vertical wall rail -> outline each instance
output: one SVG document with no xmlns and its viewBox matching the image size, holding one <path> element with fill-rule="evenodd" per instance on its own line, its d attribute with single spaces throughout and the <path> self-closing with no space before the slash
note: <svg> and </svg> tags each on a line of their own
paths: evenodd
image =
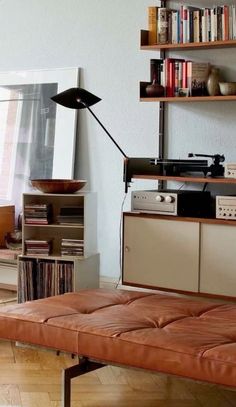
<svg viewBox="0 0 236 407">
<path fill-rule="evenodd" d="M 160 159 L 166 158 L 165 155 L 165 133 L 165 104 L 164 102 L 160 102 L 159 105 L 159 126 L 158 145 L 158 155 Z M 160 58 L 164 60 L 165 58 L 165 50 L 161 50 L 160 53 Z M 160 2 L 160 6 L 162 7 L 166 7 L 166 0 L 161 0 Z"/>
<path fill-rule="evenodd" d="M 158 155 L 160 159 L 166 158 L 165 155 L 166 155 L 165 146 L 165 103 L 163 102 L 159 102 L 159 125 L 158 144 Z M 162 182 L 164 181 L 159 181 L 158 184 L 158 189 L 162 189 L 164 188 L 166 183 Z M 161 49 L 160 54 L 160 58 L 164 60 L 165 58 L 165 51 Z M 160 4 L 162 8 L 163 7 L 166 7 L 166 0 L 161 0 Z"/>
</svg>

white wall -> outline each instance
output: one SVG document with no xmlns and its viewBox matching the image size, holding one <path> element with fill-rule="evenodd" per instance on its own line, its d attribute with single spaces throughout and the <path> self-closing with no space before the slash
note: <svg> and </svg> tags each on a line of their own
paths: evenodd
<svg viewBox="0 0 236 407">
<path fill-rule="evenodd" d="M 149 59 L 159 54 L 139 51 L 139 33 L 141 28 L 147 28 L 147 7 L 157 2 L 148 0 L 3 0 L 0 3 L 0 70 L 15 70 L 66 67 L 81 67 L 81 85 L 102 98 L 102 102 L 94 106 L 94 111 L 129 156 L 155 156 L 157 152 L 158 114 L 158 105 L 150 103 L 139 103 L 139 80 L 149 80 Z M 124 195 L 124 185 L 122 181 L 123 163 L 122 156 L 88 112 L 80 111 L 80 118 L 76 176 L 88 179 L 90 189 L 98 192 L 98 239 L 101 256 L 101 276 L 118 277 L 120 272 L 119 265 L 120 246 L 119 237 L 119 228 L 121 213 L 121 205 Z M 231 160 L 236 159 L 234 137 L 235 130 L 234 111 L 236 105 L 232 103 L 226 104 L 219 103 L 215 111 L 215 104 L 207 104 L 172 105 L 168 113 L 173 120 L 169 128 L 172 134 L 169 138 L 171 158 L 176 158 L 176 154 L 184 158 L 188 151 L 213 153 L 224 152 Z M 144 189 L 150 186 L 146 183 L 136 183 L 131 188 L 137 189 L 142 185 Z M 223 51 L 217 51 L 217 58 L 224 64 Z M 234 49 L 226 52 L 226 56 L 231 59 L 235 53 Z M 204 58 L 208 58 L 208 51 L 202 51 Z M 124 208 L 129 209 L 129 198 Z M 225 108 L 230 108 L 226 113 L 222 113 Z"/>
</svg>

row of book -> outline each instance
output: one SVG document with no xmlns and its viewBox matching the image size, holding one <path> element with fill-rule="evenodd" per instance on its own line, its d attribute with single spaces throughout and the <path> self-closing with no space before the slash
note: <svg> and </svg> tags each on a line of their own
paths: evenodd
<svg viewBox="0 0 236 407">
<path fill-rule="evenodd" d="M 209 63 L 189 61 L 183 59 L 171 58 L 163 59 L 150 59 L 150 81 L 151 83 L 155 82 L 162 85 L 165 91 L 165 96 L 169 97 L 180 96 L 204 96 L 208 95 L 207 88 L 207 79 L 208 79 L 211 67 Z"/>
<path fill-rule="evenodd" d="M 62 262 L 27 260 L 19 260 L 18 289 L 18 302 L 22 303 L 23 302 L 47 297 L 73 291 L 73 277 L 74 267 L 73 262 Z"/>
<path fill-rule="evenodd" d="M 51 204 L 39 204 L 32 203 L 28 204 L 25 204 L 24 209 L 24 216 L 26 224 L 39 225 L 46 225 L 52 223 L 53 219 L 53 212 Z M 84 211 L 83 207 L 79 206 L 65 206 L 60 208 L 59 214 L 56 218 L 58 224 L 76 224 L 83 225 L 84 221 Z"/>
<path fill-rule="evenodd" d="M 204 42 L 223 41 L 236 39 L 236 5 L 223 5 L 210 8 L 201 8 L 181 5 L 179 10 L 175 10 L 164 7 L 158 7 L 152 6 L 148 7 L 148 19 L 149 41 L 149 45 L 158 44 L 175 43 Z"/>
<path fill-rule="evenodd" d="M 25 204 L 24 209 L 24 213 L 25 223 L 28 224 L 46 225 L 50 223 L 52 219 L 52 205 L 50 204 L 37 204 L 31 203 L 33 204 Z"/>
</svg>

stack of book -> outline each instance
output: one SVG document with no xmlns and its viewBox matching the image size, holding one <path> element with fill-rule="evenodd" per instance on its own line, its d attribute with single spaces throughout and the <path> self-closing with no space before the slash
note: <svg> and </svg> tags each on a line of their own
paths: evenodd
<svg viewBox="0 0 236 407">
<path fill-rule="evenodd" d="M 60 208 L 60 212 L 58 216 L 57 217 L 57 222 L 60 224 L 79 224 L 83 225 L 84 221 L 84 212 L 83 207 L 79 206 L 65 206 Z"/>
<path fill-rule="evenodd" d="M 76 239 L 69 239 L 63 238 L 61 241 L 61 255 L 64 256 L 68 255 L 69 256 L 83 256 L 84 254 L 84 240 Z"/>
<path fill-rule="evenodd" d="M 25 242 L 25 251 L 26 255 L 40 255 L 47 256 L 49 255 L 51 251 L 51 247 L 52 243 L 51 240 L 42 240 L 30 239 L 26 239 Z"/>
<path fill-rule="evenodd" d="M 181 5 L 179 10 L 175 10 L 162 7 L 158 7 L 152 6 L 148 8 L 149 45 L 158 44 L 173 43 L 206 42 L 232 40 L 236 39 L 236 5 L 223 5 L 210 8 L 203 8 Z"/>
<path fill-rule="evenodd" d="M 187 61 L 183 59 L 171 58 L 167 58 L 165 59 L 152 59 L 150 62 L 150 81 L 152 82 L 153 78 L 157 78 L 158 82 L 165 88 L 165 96 L 169 97 L 180 96 L 208 96 L 207 87 L 207 81 L 210 71 L 210 63 L 201 62 Z"/>
<path fill-rule="evenodd" d="M 32 224 L 43 225 L 48 224 L 51 222 L 52 218 L 52 208 L 51 204 L 36 204 L 33 203 L 29 204 L 25 204 L 24 209 L 24 215 L 25 223 L 28 224 Z"/>
</svg>

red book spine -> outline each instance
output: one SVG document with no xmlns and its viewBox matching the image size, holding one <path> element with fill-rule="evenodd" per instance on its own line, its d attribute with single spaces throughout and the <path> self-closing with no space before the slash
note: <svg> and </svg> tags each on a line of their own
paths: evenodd
<svg viewBox="0 0 236 407">
<path fill-rule="evenodd" d="M 184 61 L 183 64 L 182 79 L 182 86 L 183 88 L 187 88 L 187 61 Z"/>
</svg>

